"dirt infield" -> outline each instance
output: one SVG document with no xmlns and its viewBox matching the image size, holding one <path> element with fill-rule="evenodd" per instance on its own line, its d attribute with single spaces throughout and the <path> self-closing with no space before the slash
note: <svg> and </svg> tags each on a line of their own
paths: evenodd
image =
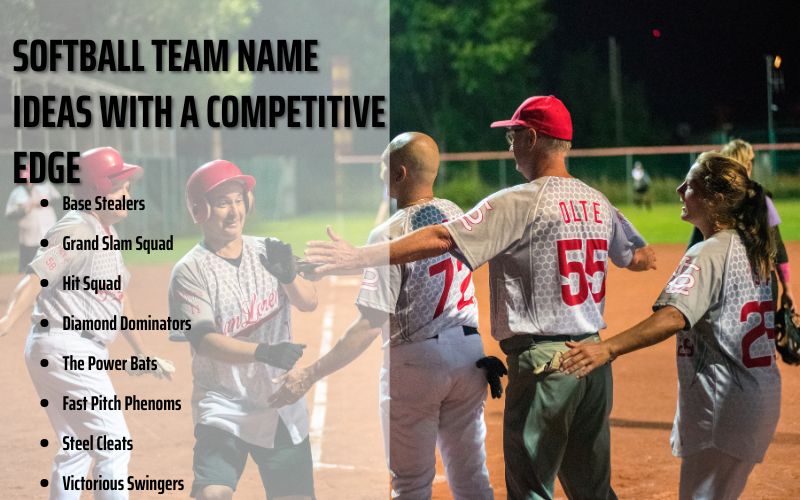
<svg viewBox="0 0 800 500">
<path fill-rule="evenodd" d="M 677 499 L 679 460 L 671 456 L 669 438 L 677 397 L 677 379 L 673 341 L 668 340 L 659 345 L 622 357 L 614 362 L 614 408 L 612 412 L 612 485 L 620 498 L 641 499 Z M 800 370 L 780 363 L 783 382 L 781 416 L 776 435 L 763 463 L 757 466 L 751 476 L 743 497 L 751 499 L 775 499 L 800 498 L 800 470 L 794 465 L 800 449 Z M 607 282 L 606 319 L 608 326 L 602 336 L 613 335 L 639 322 L 652 312 L 650 308 L 686 249 L 684 245 L 657 245 L 658 270 L 646 273 L 634 273 L 611 267 Z M 488 464 L 496 498 L 506 498 L 502 446 L 502 400 L 489 400 L 486 411 Z M 485 265 L 475 275 L 477 294 L 481 308 L 481 332 L 489 332 L 487 269 Z M 788 244 L 790 259 L 797 266 L 800 261 L 800 242 Z M 483 334 L 485 349 L 489 353 L 502 357 L 498 344 Z M 446 484 L 435 484 L 434 499 L 452 498 Z M 800 287 L 795 279 L 793 293 L 799 297 Z M 557 485 L 557 496 L 565 498 L 561 489 Z"/>
<path fill-rule="evenodd" d="M 615 397 L 612 425 L 613 484 L 620 498 L 676 498 L 679 461 L 670 455 L 668 440 L 675 405 L 676 383 L 673 343 L 669 342 L 619 359 L 614 363 Z M 329 378 L 322 399 L 318 387 L 308 395 L 310 412 L 325 412 L 320 434 L 312 437 L 320 462 L 315 472 L 317 494 L 320 499 L 368 499 L 388 497 L 388 478 L 382 452 L 383 442 L 377 413 L 380 349 L 377 342 L 351 366 Z M 184 479 L 187 489 L 191 483 L 192 431 L 190 401 L 191 392 L 190 355 L 188 345 L 168 342 L 162 333 L 145 334 L 145 341 L 153 353 L 173 360 L 179 369 L 172 383 L 112 373 L 118 395 L 133 394 L 149 398 L 182 398 L 184 408 L 178 413 L 126 412 L 126 417 L 134 442 L 131 475 Z M 4 433 L 0 486 L 3 498 L 43 498 L 39 480 L 49 476 L 50 461 L 58 446 L 28 376 L 22 356 L 27 325 L 21 320 L 0 343 L 4 352 L 0 369 L 6 395 L 0 408 L 0 425 Z M 777 434 L 764 463 L 756 467 L 745 493 L 746 498 L 800 498 L 800 472 L 792 465 L 800 450 L 800 370 L 782 366 L 783 384 L 782 412 Z M 650 306 L 681 256 L 682 246 L 658 246 L 659 271 L 639 275 L 614 269 L 609 274 L 606 317 L 609 325 L 606 335 L 616 333 L 648 315 Z M 308 344 L 302 365 L 319 356 L 326 316 L 334 343 L 355 316 L 354 302 L 358 281 L 349 279 L 319 282 L 320 306 L 313 314 L 295 314 L 295 338 Z M 169 266 L 143 266 L 134 268 L 130 292 L 137 315 L 165 316 Z M 487 406 L 489 468 L 497 498 L 505 498 L 502 446 L 502 401 L 490 400 Z M 474 274 L 481 306 L 482 331 L 487 352 L 499 354 L 498 346 L 488 335 L 489 323 L 487 275 L 485 267 Z M 237 498 L 263 498 L 263 493 L 256 469 L 249 463 L 238 489 Z M 435 499 L 451 498 L 440 469 L 434 488 Z M 188 497 L 188 490 L 163 494 L 134 492 L 130 498 Z M 2 309 L 17 276 L 1 276 Z M 120 340 L 111 348 L 113 357 L 129 356 L 127 344 Z M 789 245 L 791 261 L 800 263 L 800 243 Z M 48 449 L 38 446 L 42 437 L 52 441 Z"/>
</svg>

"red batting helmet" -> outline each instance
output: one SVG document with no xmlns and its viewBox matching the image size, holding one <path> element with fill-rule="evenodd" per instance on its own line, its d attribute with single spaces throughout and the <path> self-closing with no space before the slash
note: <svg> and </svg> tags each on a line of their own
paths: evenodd
<svg viewBox="0 0 800 500">
<path fill-rule="evenodd" d="M 245 192 L 245 202 L 249 213 L 253 205 L 253 197 L 252 190 L 256 183 L 255 178 L 249 175 L 244 175 L 236 165 L 226 160 L 217 159 L 201 166 L 193 172 L 187 182 L 186 189 L 186 203 L 193 220 L 197 225 L 206 221 L 210 215 L 210 206 L 206 196 L 210 191 L 228 181 L 237 181 L 243 185 Z"/>
<path fill-rule="evenodd" d="M 75 189 L 80 193 L 87 196 L 108 194 L 112 191 L 114 183 L 141 176 L 143 169 L 139 166 L 124 163 L 121 154 L 115 149 L 111 147 L 99 147 L 87 151 L 81 154 L 77 161 L 79 166 L 81 182 Z"/>
</svg>

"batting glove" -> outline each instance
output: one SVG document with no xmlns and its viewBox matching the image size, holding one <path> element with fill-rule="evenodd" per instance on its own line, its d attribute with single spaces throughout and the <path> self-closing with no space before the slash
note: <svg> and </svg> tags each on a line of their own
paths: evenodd
<svg viewBox="0 0 800 500">
<path fill-rule="evenodd" d="M 259 257 L 262 264 L 267 271 L 278 279 L 282 284 L 289 284 L 293 282 L 297 275 L 297 271 L 291 245 L 283 242 L 275 238 L 265 238 L 264 243 L 266 255 L 262 254 Z"/>
<path fill-rule="evenodd" d="M 508 373 L 506 368 L 502 361 L 496 357 L 492 356 L 479 359 L 476 363 L 476 367 L 484 369 L 487 381 L 489 385 L 492 398 L 496 399 L 501 397 L 503 393 L 501 378 Z"/>
<path fill-rule="evenodd" d="M 287 342 L 282 342 L 275 344 L 269 344 L 263 343 L 258 345 L 255 352 L 255 359 L 268 365 L 287 370 L 291 369 L 300 358 L 306 345 Z"/>
</svg>

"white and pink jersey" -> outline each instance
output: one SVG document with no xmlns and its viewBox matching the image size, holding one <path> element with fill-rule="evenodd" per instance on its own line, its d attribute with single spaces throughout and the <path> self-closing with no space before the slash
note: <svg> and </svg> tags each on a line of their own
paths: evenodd
<svg viewBox="0 0 800 500">
<path fill-rule="evenodd" d="M 290 305 L 285 292 L 277 279 L 265 270 L 258 256 L 265 252 L 261 238 L 244 236 L 241 260 L 233 261 L 222 258 L 201 245 L 196 246 L 180 260 L 173 270 L 169 293 L 170 317 L 191 320 L 191 330 L 182 333 L 189 336 L 216 333 L 245 342 L 275 344 L 282 342 L 292 342 Z M 280 387 L 271 381 L 286 371 L 259 362 L 232 364 L 193 352 L 192 364 L 193 384 L 192 408 L 195 424 L 205 424 L 225 430 L 249 443 L 269 448 L 273 446 L 279 415 L 287 427 L 294 442 L 299 444 L 308 434 L 308 421 L 305 398 L 275 411 L 266 401 Z"/>
<path fill-rule="evenodd" d="M 357 301 L 357 305 L 389 314 L 389 330 L 388 341 L 391 346 L 428 339 L 445 329 L 462 326 L 478 327 L 478 312 L 470 269 L 448 253 L 443 255 L 406 264 L 365 269 L 361 288 Z M 435 198 L 429 202 L 400 209 L 388 220 L 373 230 L 368 240 L 370 244 L 392 240 L 428 225 L 439 224 L 458 218 L 464 214 L 459 207 L 447 200 Z"/>
<path fill-rule="evenodd" d="M 690 248 L 654 305 L 654 309 L 671 306 L 679 310 L 689 322 L 690 329 L 677 333 L 677 359 L 679 386 L 678 405 L 671 439 L 674 455 L 688 456 L 707 448 L 714 447 L 743 461 L 758 462 L 762 460 L 776 428 L 780 410 L 781 380 L 775 356 L 774 333 L 774 311 L 769 280 L 759 281 L 752 273 L 744 245 L 734 230 L 724 230 Z"/>
<path fill-rule="evenodd" d="M 554 335 L 577 335 L 596 332 L 606 327 L 603 318 L 607 265 L 609 258 L 620 267 L 628 266 L 633 256 L 633 244 L 629 242 L 616 210 L 602 194 L 575 178 L 543 177 L 531 182 L 503 190 L 488 197 L 463 217 L 445 224 L 458 248 L 453 252 L 473 270 L 489 261 L 492 319 L 492 335 L 499 341 L 521 334 Z"/>
<path fill-rule="evenodd" d="M 74 250 L 75 242 L 102 238 L 108 236 L 118 239 L 117 231 L 112 227 L 105 228 L 92 213 L 79 211 L 70 211 L 45 234 L 50 245 L 39 249 L 29 267 L 38 277 L 47 279 L 51 285 L 42 289 L 37 298 L 32 317 L 35 326 L 43 319 L 48 319 L 50 332 L 62 331 L 65 316 L 75 320 L 111 320 L 116 318 L 119 327 L 119 317 L 123 311 L 123 297 L 130 280 L 130 274 L 123 263 L 121 251 L 115 250 Z M 82 280 L 86 277 L 98 280 L 111 280 L 120 279 L 122 287 L 120 291 L 65 290 L 65 280 L 76 279 Z M 93 330 L 89 332 L 99 341 L 107 345 L 115 340 L 119 332 L 115 330 Z"/>
</svg>

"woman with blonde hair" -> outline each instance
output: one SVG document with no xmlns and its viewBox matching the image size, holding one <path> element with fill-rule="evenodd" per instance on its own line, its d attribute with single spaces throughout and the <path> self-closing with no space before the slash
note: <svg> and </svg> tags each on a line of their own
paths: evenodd
<svg viewBox="0 0 800 500">
<path fill-rule="evenodd" d="M 775 250 L 769 227 L 767 203 L 763 188 L 749 178 L 744 165 L 718 153 L 704 153 L 699 157 L 678 189 L 683 204 L 681 218 L 696 226 L 705 239 L 688 250 L 654 305 L 652 315 L 632 328 L 599 343 L 567 343 L 571 350 L 564 355 L 561 371 L 582 377 L 619 356 L 677 336 L 678 401 L 671 439 L 673 454 L 681 458 L 680 499 L 735 499 L 739 497 L 755 464 L 762 461 L 777 426 L 780 408 L 781 380 L 774 354 L 774 309 L 770 287 L 770 270 Z"/>
</svg>

